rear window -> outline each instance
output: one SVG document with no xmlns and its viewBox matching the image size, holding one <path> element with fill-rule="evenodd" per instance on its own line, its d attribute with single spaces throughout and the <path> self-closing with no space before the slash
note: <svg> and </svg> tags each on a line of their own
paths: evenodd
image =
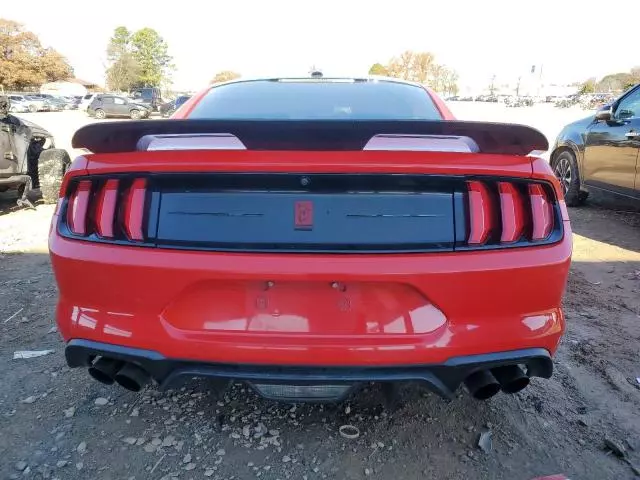
<svg viewBox="0 0 640 480">
<path fill-rule="evenodd" d="M 442 118 L 428 93 L 419 86 L 385 81 L 277 81 L 262 80 L 233 83 L 211 88 L 209 92 L 195 107 L 188 117 L 194 119 L 285 119 L 302 120 L 325 119 L 329 120 L 352 119 L 374 120 L 397 119 L 424 119 L 437 120 Z"/>
</svg>

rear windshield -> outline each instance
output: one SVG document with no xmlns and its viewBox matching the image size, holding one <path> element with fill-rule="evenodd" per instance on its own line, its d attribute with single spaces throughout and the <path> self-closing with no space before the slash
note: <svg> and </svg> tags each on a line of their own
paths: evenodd
<svg viewBox="0 0 640 480">
<path fill-rule="evenodd" d="M 383 81 L 370 82 L 300 81 L 274 81 L 263 80 L 232 83 L 212 88 L 209 92 L 195 107 L 188 117 L 194 119 L 287 119 L 302 120 L 325 119 L 354 119 L 373 120 L 396 119 L 424 119 L 437 120 L 442 118 L 428 93 L 422 87 L 406 84 Z"/>
</svg>

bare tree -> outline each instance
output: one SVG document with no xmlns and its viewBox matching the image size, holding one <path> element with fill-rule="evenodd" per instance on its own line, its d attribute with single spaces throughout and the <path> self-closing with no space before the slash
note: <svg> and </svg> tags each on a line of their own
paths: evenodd
<svg viewBox="0 0 640 480">
<path fill-rule="evenodd" d="M 407 80 L 411 80 L 423 84 L 428 84 L 437 91 L 458 92 L 457 83 L 458 77 L 456 73 L 445 66 L 437 63 L 433 54 L 429 52 L 415 52 L 408 50 L 397 57 L 393 57 L 386 66 L 379 64 L 375 64 L 370 68 L 370 73 L 384 72 L 386 75 Z"/>
<path fill-rule="evenodd" d="M 212 80 L 211 83 L 220 83 L 230 81 L 235 79 L 240 78 L 240 74 L 236 72 L 228 70 L 226 70 L 217 73 Z"/>
<path fill-rule="evenodd" d="M 414 53 L 411 51 L 407 50 L 398 57 L 392 58 L 387 68 L 390 76 L 407 80 L 411 79 L 413 73 Z"/>
<path fill-rule="evenodd" d="M 409 78 L 419 83 L 426 84 L 430 77 L 433 77 L 435 69 L 439 66 L 434 63 L 435 58 L 434 55 L 428 52 L 421 52 L 412 54 L 411 72 Z M 436 88 L 435 83 L 433 88 Z"/>
</svg>

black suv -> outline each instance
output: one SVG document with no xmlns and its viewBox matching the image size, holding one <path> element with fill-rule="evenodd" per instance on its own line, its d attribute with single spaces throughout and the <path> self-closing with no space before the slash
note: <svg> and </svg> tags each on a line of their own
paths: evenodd
<svg viewBox="0 0 640 480">
<path fill-rule="evenodd" d="M 128 117 L 136 120 L 149 117 L 151 111 L 147 106 L 133 101 L 123 96 L 111 95 L 98 95 L 88 107 L 87 112 L 90 116 L 94 116 L 99 119 L 103 119 L 109 117 Z"/>
<path fill-rule="evenodd" d="M 560 181 L 564 191 L 567 205 L 574 206 L 584 203 L 590 191 L 594 190 L 624 198 L 640 205 L 640 171 L 638 159 L 640 152 L 640 83 L 626 92 L 610 104 L 603 106 L 594 114 L 565 126 L 558 136 L 551 154 L 551 165 Z"/>
<path fill-rule="evenodd" d="M 162 104 L 159 109 L 160 113 L 163 118 L 168 118 L 181 106 L 191 97 L 187 95 L 181 95 L 175 99 L 166 103 Z"/>
<path fill-rule="evenodd" d="M 161 97 L 161 92 L 159 88 L 155 87 L 145 87 L 141 88 L 135 89 L 130 92 L 131 96 L 136 103 L 142 104 L 146 106 L 153 112 L 159 110 L 160 106 L 164 103 Z"/>
</svg>

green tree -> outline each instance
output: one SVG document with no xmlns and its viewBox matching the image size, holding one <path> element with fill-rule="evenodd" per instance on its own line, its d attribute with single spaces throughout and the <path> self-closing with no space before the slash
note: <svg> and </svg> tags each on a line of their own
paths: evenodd
<svg viewBox="0 0 640 480">
<path fill-rule="evenodd" d="M 389 76 L 389 73 L 386 67 L 379 63 L 376 63 L 371 66 L 368 73 L 371 75 Z"/>
<path fill-rule="evenodd" d="M 597 78 L 593 77 L 588 79 L 579 86 L 579 92 L 580 94 L 584 94 L 595 93 L 596 91 L 596 79 Z"/>
<path fill-rule="evenodd" d="M 174 68 L 171 62 L 172 58 L 168 53 L 168 45 L 160 35 L 153 29 L 147 27 L 137 31 L 131 36 L 131 42 L 132 54 L 139 67 L 139 74 L 134 86 L 160 86 L 164 77 L 168 76 L 170 72 Z"/>
<path fill-rule="evenodd" d="M 115 29 L 114 33 L 109 42 L 107 49 L 107 57 L 109 65 L 106 71 L 107 88 L 118 91 L 128 91 L 139 82 L 141 71 L 140 67 L 133 53 L 132 36 L 131 32 L 124 26 L 120 26 Z"/>
<path fill-rule="evenodd" d="M 212 84 L 226 82 L 240 78 L 242 76 L 238 73 L 233 71 L 228 70 L 224 70 L 215 74 L 215 75 L 211 82 Z"/>
</svg>

